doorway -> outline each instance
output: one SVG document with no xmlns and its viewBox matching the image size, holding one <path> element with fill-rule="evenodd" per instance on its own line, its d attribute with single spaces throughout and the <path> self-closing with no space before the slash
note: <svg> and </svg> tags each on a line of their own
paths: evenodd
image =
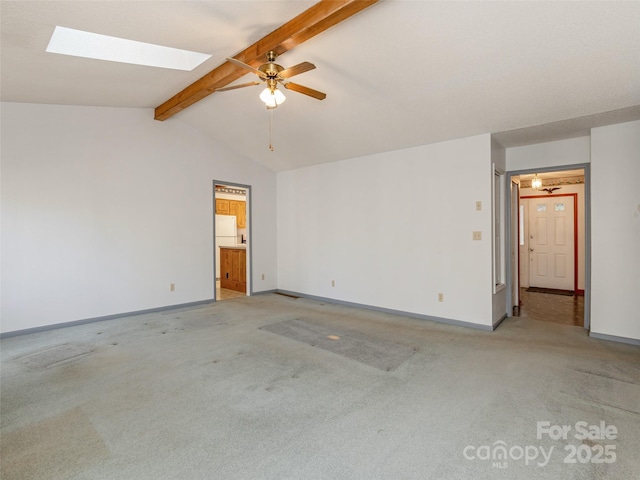
<svg viewBox="0 0 640 480">
<path fill-rule="evenodd" d="M 225 300 L 247 296 L 251 295 L 251 230 L 250 226 L 251 220 L 251 186 L 229 182 L 213 181 L 214 202 L 213 200 L 214 211 L 213 220 L 214 256 L 213 270 L 214 274 L 214 300 Z"/>
<path fill-rule="evenodd" d="M 510 298 L 509 311 L 515 315 L 531 319 L 568 325 L 578 325 L 589 329 L 590 273 L 589 252 L 590 248 L 589 201 L 589 164 L 575 166 L 508 172 L 507 181 L 511 188 L 512 197 L 507 206 L 509 213 L 508 217 L 511 234 L 507 238 L 510 242 L 509 280 Z M 536 185 L 533 179 L 541 181 L 541 185 Z"/>
</svg>

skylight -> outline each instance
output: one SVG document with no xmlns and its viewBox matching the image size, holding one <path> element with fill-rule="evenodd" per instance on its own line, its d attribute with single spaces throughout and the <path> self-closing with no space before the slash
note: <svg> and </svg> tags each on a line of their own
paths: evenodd
<svg viewBox="0 0 640 480">
<path fill-rule="evenodd" d="M 53 53 L 132 64 L 188 71 L 192 70 L 211 57 L 211 55 L 135 41 L 57 26 L 45 51 Z"/>
</svg>

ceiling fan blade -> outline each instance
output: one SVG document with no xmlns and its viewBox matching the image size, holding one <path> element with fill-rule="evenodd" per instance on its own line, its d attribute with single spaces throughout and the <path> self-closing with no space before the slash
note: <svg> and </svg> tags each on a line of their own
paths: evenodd
<svg viewBox="0 0 640 480">
<path fill-rule="evenodd" d="M 226 60 L 236 65 L 246 69 L 256 74 L 257 75 L 261 78 L 266 78 L 265 74 L 261 71 L 234 58 L 228 57 Z"/>
<path fill-rule="evenodd" d="M 281 78 L 289 78 L 295 75 L 297 75 L 316 68 L 315 65 L 309 62 L 303 62 L 294 66 L 283 70 L 279 72 L 278 76 Z"/>
<path fill-rule="evenodd" d="M 289 82 L 284 84 L 284 87 L 291 90 L 310 96 L 319 100 L 322 100 L 326 98 L 326 94 L 322 92 L 291 82 Z"/>
<path fill-rule="evenodd" d="M 241 88 L 258 85 L 259 85 L 263 82 L 250 82 L 237 85 L 222 88 L 214 90 L 218 92 L 231 90 Z"/>
</svg>

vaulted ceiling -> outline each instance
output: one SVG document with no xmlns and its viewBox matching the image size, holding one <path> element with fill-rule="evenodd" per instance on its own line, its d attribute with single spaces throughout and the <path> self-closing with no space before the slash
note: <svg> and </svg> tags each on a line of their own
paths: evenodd
<svg viewBox="0 0 640 480">
<path fill-rule="evenodd" d="M 278 57 L 278 62 L 286 67 L 308 60 L 318 67 L 295 78 L 296 82 L 327 93 L 323 102 L 285 89 L 287 103 L 269 112 L 258 98 L 262 86 L 214 93 L 164 121 L 184 122 L 277 172 L 283 170 L 491 132 L 507 147 L 583 135 L 593 126 L 640 118 L 640 2 L 448 2 L 383 0 Z M 149 108 L 149 122 L 155 121 L 152 110 L 220 64 L 316 3 L 303 1 L 1 1 L 1 100 L 11 102 Z M 45 53 L 55 25 L 211 54 L 212 58 L 191 72 L 123 64 Z M 273 151 L 268 150 L 270 114 L 273 114 Z M 255 80 L 250 72 L 236 83 Z"/>
</svg>

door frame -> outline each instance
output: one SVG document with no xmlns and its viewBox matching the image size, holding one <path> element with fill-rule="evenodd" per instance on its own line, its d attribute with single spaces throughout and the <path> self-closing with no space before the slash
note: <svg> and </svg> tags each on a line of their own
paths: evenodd
<svg viewBox="0 0 640 480">
<path fill-rule="evenodd" d="M 530 195 L 519 197 L 521 199 L 547 198 L 560 197 L 573 197 L 573 228 L 574 234 L 573 247 L 574 269 L 573 289 L 574 295 L 578 295 L 580 291 L 578 288 L 578 204 L 577 193 L 567 193 L 565 194 L 532 195 Z M 529 285 L 531 282 L 531 271 L 529 268 Z M 527 214 L 527 221 L 529 221 L 529 214 Z"/>
<path fill-rule="evenodd" d="M 252 186 L 228 181 L 214 179 L 212 182 L 212 210 L 211 217 L 213 237 L 212 239 L 213 249 L 212 273 L 213 279 L 213 298 L 216 303 L 218 301 L 216 293 L 216 230 L 215 232 L 216 191 L 215 187 L 217 184 L 232 187 L 237 187 L 246 190 L 246 222 L 247 236 L 246 259 L 246 266 L 247 288 L 246 295 L 251 296 L 253 291 L 252 264 L 252 251 L 253 247 L 252 224 Z"/>
<path fill-rule="evenodd" d="M 505 237 L 509 237 L 506 249 L 509 256 L 509 261 L 507 264 L 507 275 L 511 275 L 508 281 L 508 290 L 511 304 L 510 313 L 515 316 L 519 316 L 521 303 L 520 294 L 520 263 L 519 258 L 520 208 L 520 184 L 509 177 L 509 209 L 507 213 L 511 218 L 506 219 Z M 510 264 L 515 264 L 517 268 L 513 269 L 508 268 Z M 515 204 L 515 215 L 513 209 L 514 202 Z M 509 226 L 513 223 L 513 229 Z"/>
<path fill-rule="evenodd" d="M 584 328 L 588 331 L 590 330 L 591 294 L 591 176 L 589 163 L 575 164 L 513 170 L 507 170 L 506 175 L 507 185 L 511 185 L 512 177 L 528 174 L 551 172 L 559 172 L 568 170 L 583 169 L 585 178 L 584 189 L 584 210 L 585 232 L 585 266 L 584 305 Z M 506 228 L 511 234 L 505 235 L 507 243 L 505 263 L 506 261 L 507 273 L 506 278 L 508 291 L 512 291 L 512 275 L 513 269 L 518 269 L 519 263 L 519 250 L 515 249 L 515 258 L 512 262 L 510 253 L 512 246 L 513 229 L 518 227 L 517 223 L 513 226 L 511 211 L 511 203 L 510 198 L 504 200 L 506 211 Z M 511 295 L 507 295 L 507 315 L 512 317 L 514 307 Z"/>
</svg>

